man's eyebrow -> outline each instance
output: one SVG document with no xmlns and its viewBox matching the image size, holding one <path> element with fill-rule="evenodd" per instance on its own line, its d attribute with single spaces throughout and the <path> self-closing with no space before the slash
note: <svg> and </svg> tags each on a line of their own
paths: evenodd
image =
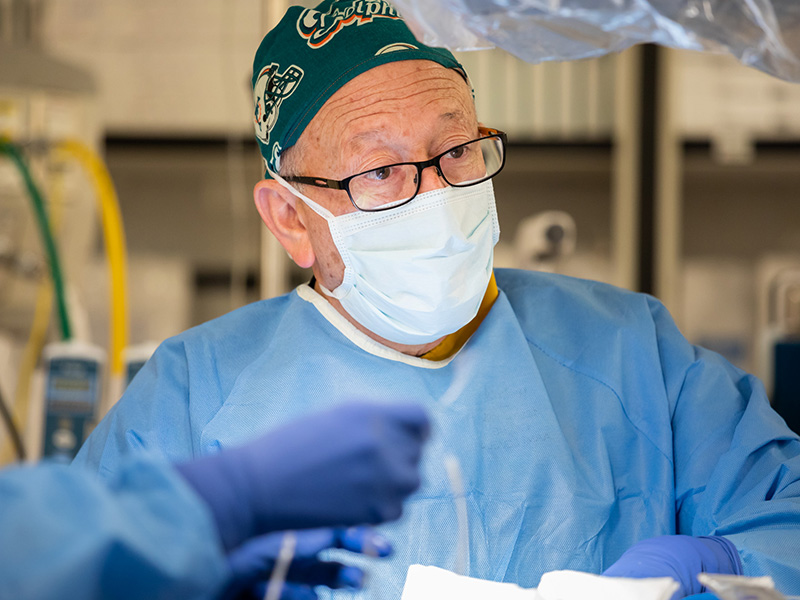
<svg viewBox="0 0 800 600">
<path fill-rule="evenodd" d="M 465 112 L 459 110 L 457 111 L 445 113 L 439 116 L 439 120 L 450 121 L 461 121 L 463 122 L 467 120 Z"/>
<path fill-rule="evenodd" d="M 379 129 L 371 129 L 356 133 L 347 140 L 345 147 L 349 153 L 357 154 L 372 143 L 381 142 L 385 139 L 385 132 Z"/>
<path fill-rule="evenodd" d="M 377 129 L 363 131 L 353 135 L 348 141 L 348 145 L 355 145 L 360 143 L 369 139 L 378 138 L 385 134 L 381 130 Z"/>
</svg>

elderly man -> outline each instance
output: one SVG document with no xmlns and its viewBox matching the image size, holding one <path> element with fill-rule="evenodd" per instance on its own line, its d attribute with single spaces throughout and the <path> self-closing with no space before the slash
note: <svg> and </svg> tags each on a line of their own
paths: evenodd
<svg viewBox="0 0 800 600">
<path fill-rule="evenodd" d="M 399 546 L 393 559 L 373 566 L 365 597 L 398 599 L 408 565 L 418 562 L 456 569 L 464 551 L 469 575 L 534 587 L 544 571 L 565 568 L 629 576 L 672 575 L 681 582 L 681 596 L 701 591 L 694 577 L 700 571 L 771 575 L 785 592 L 800 592 L 800 441 L 771 409 L 760 383 L 711 352 L 689 345 L 657 300 L 594 282 L 531 272 L 492 270 L 492 249 L 499 236 L 491 179 L 504 166 L 505 134 L 478 123 L 467 75 L 449 52 L 420 45 L 387 2 L 325 1 L 315 9 L 291 8 L 257 50 L 253 72 L 255 129 L 267 171 L 255 188 L 255 203 L 263 220 L 298 265 L 313 268 L 314 279 L 287 295 L 253 304 L 166 341 L 82 449 L 77 460 L 111 474 L 124 453 L 153 448 L 176 460 L 225 448 L 300 414 L 356 398 L 395 403 L 411 399 L 424 405 L 432 419 L 432 437 L 422 462 L 423 485 L 407 504 L 403 519 L 382 529 Z M 468 547 L 459 544 L 457 509 L 444 464 L 450 454 L 460 461 L 468 518 Z"/>
</svg>

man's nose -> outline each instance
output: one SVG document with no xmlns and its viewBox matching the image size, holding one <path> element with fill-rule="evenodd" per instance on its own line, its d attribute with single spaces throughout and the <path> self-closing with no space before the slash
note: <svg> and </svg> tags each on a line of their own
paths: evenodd
<svg viewBox="0 0 800 600">
<path fill-rule="evenodd" d="M 438 167 L 432 165 L 422 170 L 422 178 L 418 194 L 421 194 L 425 192 L 443 188 L 449 186 L 442 176 Z"/>
</svg>

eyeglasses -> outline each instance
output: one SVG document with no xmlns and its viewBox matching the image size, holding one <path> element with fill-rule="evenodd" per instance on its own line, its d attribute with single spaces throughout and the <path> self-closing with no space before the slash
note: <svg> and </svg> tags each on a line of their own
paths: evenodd
<svg viewBox="0 0 800 600">
<path fill-rule="evenodd" d="M 507 136 L 503 131 L 480 127 L 479 132 L 484 136 L 453 147 L 426 161 L 398 163 L 383 166 L 338 180 L 317 177 L 295 176 L 284 177 L 286 181 L 339 190 L 346 190 L 355 208 L 361 211 L 374 212 L 396 208 L 412 201 L 419 192 L 423 170 L 432 166 L 448 185 L 455 187 L 468 187 L 485 181 L 497 175 L 504 167 Z"/>
</svg>

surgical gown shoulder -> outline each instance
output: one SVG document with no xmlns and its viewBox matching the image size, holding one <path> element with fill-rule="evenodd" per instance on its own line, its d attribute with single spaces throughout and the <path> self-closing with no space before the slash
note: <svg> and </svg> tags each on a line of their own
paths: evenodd
<svg viewBox="0 0 800 600">
<path fill-rule="evenodd" d="M 658 301 L 648 295 L 631 291 L 602 282 L 549 273 L 512 269 L 496 269 L 495 274 L 499 289 L 505 293 L 518 317 L 528 319 L 538 317 L 537 325 L 541 325 L 549 318 L 559 317 L 580 318 L 584 320 L 581 324 L 598 325 L 606 321 L 620 323 L 631 318 L 638 309 L 649 312 L 651 303 Z"/>
<path fill-rule="evenodd" d="M 121 458 L 132 451 L 145 450 L 161 455 L 173 461 L 182 460 L 201 454 L 199 433 L 220 409 L 242 371 L 267 349 L 276 337 L 287 315 L 306 303 L 298 299 L 295 293 L 251 304 L 183 332 L 164 341 L 136 376 L 124 394 L 97 426 L 72 463 L 99 470 L 103 477 L 112 476 Z"/>
<path fill-rule="evenodd" d="M 510 303 L 516 320 L 530 343 L 540 347 L 543 351 L 564 362 L 580 361 L 584 365 L 593 365 L 599 374 L 611 357 L 621 358 L 626 351 L 658 352 L 660 344 L 674 342 L 689 348 L 662 303 L 650 295 L 634 292 L 605 283 L 555 274 L 507 269 L 496 269 L 497 284 Z"/>
<path fill-rule="evenodd" d="M 239 372 L 265 351 L 275 336 L 292 304 L 292 296 L 297 294 L 288 294 L 276 298 L 255 302 L 187 330 L 165 341 L 156 353 L 156 357 L 187 363 L 188 368 L 203 366 L 213 370 L 214 382 L 222 392 L 229 390 Z M 212 371 L 205 373 L 211 378 Z"/>
</svg>

